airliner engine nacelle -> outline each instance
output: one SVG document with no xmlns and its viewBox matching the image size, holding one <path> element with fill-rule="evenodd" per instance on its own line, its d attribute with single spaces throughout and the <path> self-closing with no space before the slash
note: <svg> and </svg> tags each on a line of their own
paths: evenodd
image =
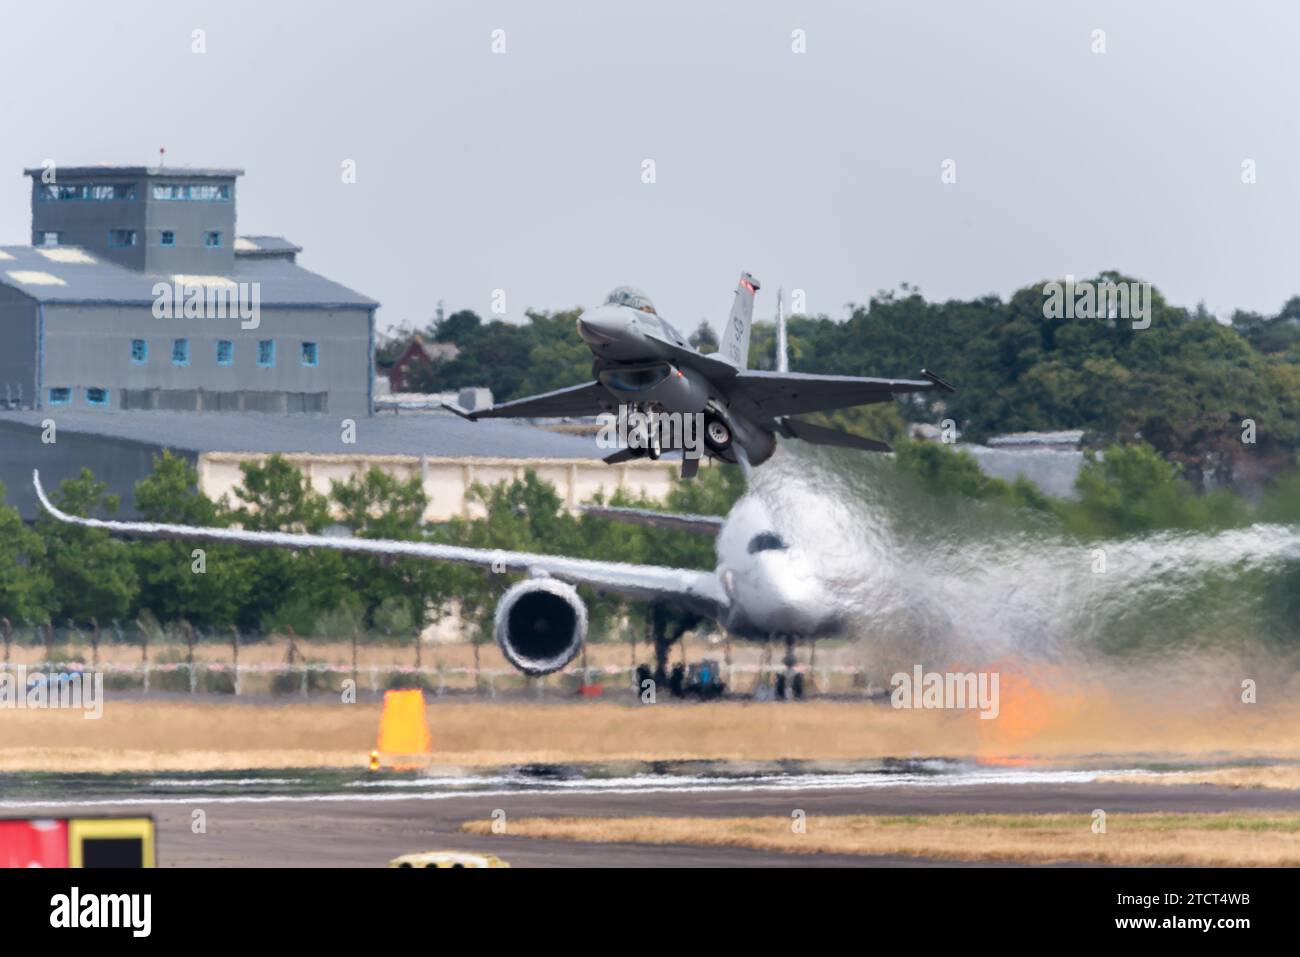
<svg viewBox="0 0 1300 957">
<path fill-rule="evenodd" d="M 523 580 L 510 588 L 502 598 L 496 609 L 494 630 L 495 638 L 504 655 L 513 666 L 530 675 L 542 675 L 561 669 L 577 655 L 586 637 L 588 622 L 586 607 L 573 586 L 550 577 Z"/>
</svg>

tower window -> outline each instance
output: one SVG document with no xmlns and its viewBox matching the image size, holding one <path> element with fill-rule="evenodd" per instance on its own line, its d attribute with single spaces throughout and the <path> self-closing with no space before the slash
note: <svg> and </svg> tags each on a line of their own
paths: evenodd
<svg viewBox="0 0 1300 957">
<path fill-rule="evenodd" d="M 187 366 L 189 363 L 189 339 L 177 339 L 173 341 L 172 352 L 172 364 L 179 366 Z"/>
<path fill-rule="evenodd" d="M 209 231 L 204 234 L 204 246 L 210 248 L 220 248 L 222 244 L 222 237 L 220 231 Z"/>
<path fill-rule="evenodd" d="M 143 339 L 131 339 L 131 361 L 136 364 L 144 364 L 147 360 L 148 350 L 147 341 Z"/>
<path fill-rule="evenodd" d="M 54 387 L 49 390 L 49 404 L 52 406 L 64 405 L 68 404 L 71 398 L 71 389 L 66 387 Z"/>
<path fill-rule="evenodd" d="M 233 342 L 230 340 L 218 340 L 216 344 L 216 361 L 219 366 L 228 366 L 232 365 L 233 359 Z"/>
<path fill-rule="evenodd" d="M 108 241 L 110 247 L 132 247 L 136 245 L 136 231 L 124 229 L 113 229 L 109 230 Z"/>
<path fill-rule="evenodd" d="M 275 366 L 275 344 L 274 340 L 260 340 L 258 343 L 258 357 L 257 364 L 261 367 L 270 368 Z"/>
<path fill-rule="evenodd" d="M 301 343 L 301 361 L 303 366 L 313 367 L 317 366 L 319 361 L 318 346 L 317 342 L 305 342 Z"/>
<path fill-rule="evenodd" d="M 165 247 L 175 247 L 175 235 L 174 231 L 162 231 L 161 236 L 161 245 Z"/>
</svg>

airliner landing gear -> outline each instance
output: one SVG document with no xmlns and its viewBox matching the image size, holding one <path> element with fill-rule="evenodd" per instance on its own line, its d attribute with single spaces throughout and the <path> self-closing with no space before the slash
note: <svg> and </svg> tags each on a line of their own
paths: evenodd
<svg viewBox="0 0 1300 957">
<path fill-rule="evenodd" d="M 649 608 L 649 623 L 652 631 L 655 654 L 655 667 L 653 673 L 644 665 L 637 667 L 638 689 L 642 689 L 644 680 L 652 678 L 656 689 L 666 690 L 675 697 L 684 697 L 686 677 L 685 666 L 678 664 L 669 670 L 668 659 L 672 647 L 686 631 L 697 626 L 701 620 L 699 616 L 675 609 L 663 603 L 655 602 Z"/>
<path fill-rule="evenodd" d="M 776 675 L 774 683 L 774 691 L 776 700 L 798 700 L 803 698 L 805 693 L 805 679 L 803 674 L 795 670 L 797 659 L 795 652 L 795 646 L 796 636 L 787 633 L 784 637 L 786 645 L 786 651 L 783 661 L 785 671 Z"/>
</svg>

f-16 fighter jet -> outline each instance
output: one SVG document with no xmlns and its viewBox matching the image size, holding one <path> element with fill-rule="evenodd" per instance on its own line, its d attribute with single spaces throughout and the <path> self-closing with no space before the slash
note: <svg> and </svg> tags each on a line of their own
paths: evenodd
<svg viewBox="0 0 1300 957">
<path fill-rule="evenodd" d="M 901 393 L 955 390 L 936 375 L 922 369 L 922 380 L 869 378 L 789 372 L 783 347 L 776 371 L 750 370 L 747 365 L 754 300 L 761 284 L 748 273 L 742 273 L 718 352 L 703 355 L 661 315 L 646 294 L 628 285 L 615 288 L 600 306 L 584 311 L 577 320 L 578 333 L 594 354 L 593 381 L 469 412 L 448 403 L 446 408 L 468 419 L 578 417 L 629 411 L 643 417 L 667 414 L 698 416 L 702 421 L 702 451 L 711 457 L 731 463 L 760 464 L 772 456 L 778 435 L 818 444 L 887 452 L 891 449 L 883 442 L 804 422 L 797 415 L 888 401 Z M 604 459 L 612 464 L 643 456 L 658 458 L 663 449 L 652 433 L 649 441 L 625 445 Z M 683 457 L 683 477 L 693 476 L 698 469 L 699 455 Z M 784 346 L 784 314 L 778 313 L 778 340 Z"/>
</svg>

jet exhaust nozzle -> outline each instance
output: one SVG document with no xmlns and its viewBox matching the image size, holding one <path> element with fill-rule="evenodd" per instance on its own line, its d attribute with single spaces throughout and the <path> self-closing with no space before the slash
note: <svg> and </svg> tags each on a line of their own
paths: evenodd
<svg viewBox="0 0 1300 957">
<path fill-rule="evenodd" d="M 502 598 L 496 609 L 494 631 L 495 638 L 504 655 L 513 666 L 530 675 L 542 675 L 562 669 L 578 654 L 587 635 L 588 619 L 585 605 L 573 586 L 555 579 L 542 578 L 524 580 L 511 587 Z"/>
</svg>

